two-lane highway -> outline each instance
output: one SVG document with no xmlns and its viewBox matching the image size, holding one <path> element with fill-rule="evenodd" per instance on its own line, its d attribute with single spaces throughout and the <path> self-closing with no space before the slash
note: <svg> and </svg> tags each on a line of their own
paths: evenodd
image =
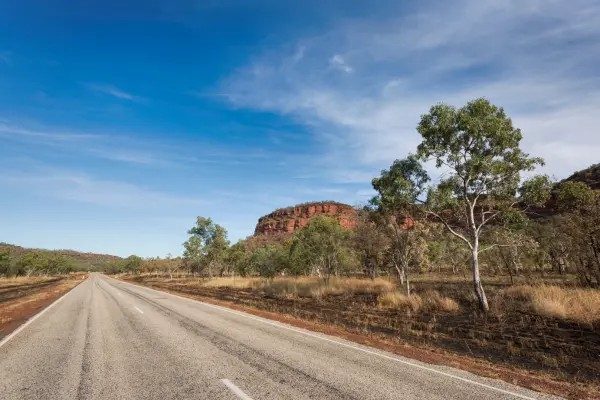
<svg viewBox="0 0 600 400">
<path fill-rule="evenodd" d="M 479 377 L 455 369 L 429 365 L 333 337 L 311 332 L 228 309 L 117 281 L 94 273 L 90 278 L 78 286 L 17 333 L 0 343 L 0 399 L 320 399 L 546 399 L 550 397 L 498 381 Z"/>
</svg>

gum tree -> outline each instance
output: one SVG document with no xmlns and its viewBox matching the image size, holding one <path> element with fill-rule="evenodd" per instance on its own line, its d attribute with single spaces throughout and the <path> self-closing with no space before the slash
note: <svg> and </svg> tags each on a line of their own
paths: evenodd
<svg viewBox="0 0 600 400">
<path fill-rule="evenodd" d="M 383 171 L 382 176 L 373 182 L 373 186 L 380 194 L 380 202 L 396 207 L 405 204 L 429 218 L 441 222 L 446 229 L 466 246 L 470 252 L 474 289 L 480 310 L 487 311 L 489 306 L 481 281 L 479 263 L 479 254 L 502 245 L 485 235 L 491 223 L 508 226 L 512 223 L 525 220 L 525 212 L 530 205 L 544 205 L 550 193 L 550 182 L 546 176 L 536 176 L 522 182 L 522 174 L 534 170 L 536 166 L 543 165 L 543 159 L 531 157 L 520 149 L 521 134 L 501 107 L 497 107 L 482 97 L 470 102 L 460 109 L 444 104 L 434 105 L 427 114 L 422 115 L 417 129 L 422 137 L 422 142 L 418 147 L 416 155 L 410 155 L 406 160 L 397 160 L 389 171 Z M 434 161 L 442 176 L 439 183 L 426 187 L 429 177 L 421 165 L 421 161 Z"/>
<path fill-rule="evenodd" d="M 550 186 L 549 178 L 542 176 L 533 177 L 521 184 L 522 173 L 531 171 L 544 163 L 542 159 L 531 157 L 520 149 L 521 131 L 513 126 L 511 119 L 506 115 L 503 108 L 493 105 L 487 99 L 481 98 L 470 102 L 460 109 L 444 104 L 432 106 L 430 112 L 422 116 L 417 129 L 423 140 L 418 147 L 418 155 L 421 161 L 433 160 L 438 168 L 447 175 L 438 185 L 429 188 L 426 203 L 426 212 L 440 221 L 454 235 L 464 242 L 471 252 L 471 259 L 474 289 L 481 310 L 486 311 L 490 308 L 480 279 L 479 254 L 499 245 L 499 243 L 489 243 L 486 247 L 481 247 L 482 237 L 491 222 L 523 219 L 523 209 L 531 205 L 543 205 L 549 196 Z"/>
</svg>

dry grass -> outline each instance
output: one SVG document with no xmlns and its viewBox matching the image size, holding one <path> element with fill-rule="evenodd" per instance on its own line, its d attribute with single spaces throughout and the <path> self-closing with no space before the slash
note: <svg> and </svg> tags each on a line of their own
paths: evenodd
<svg viewBox="0 0 600 400">
<path fill-rule="evenodd" d="M 22 276 L 17 277 L 12 277 L 8 278 L 0 277 L 0 289 L 5 288 L 11 288 L 25 285 L 38 284 L 50 281 L 56 280 L 56 277 L 46 277 L 32 276 L 28 277 Z"/>
<path fill-rule="evenodd" d="M 414 294 L 407 296 L 400 292 L 391 292 L 380 295 L 378 300 L 379 306 L 383 307 L 394 308 L 415 313 L 420 311 L 435 312 L 442 312 L 454 314 L 459 312 L 460 308 L 457 302 L 450 298 L 441 295 L 436 291 L 427 291 L 420 295 Z"/>
<path fill-rule="evenodd" d="M 541 316 L 550 317 L 584 323 L 589 323 L 600 322 L 600 291 L 592 289 L 572 288 L 568 288 L 557 286 L 542 285 L 538 286 L 520 285 L 503 290 L 501 294 L 505 301 L 524 302 L 526 307 L 533 312 Z"/>
<path fill-rule="evenodd" d="M 254 286 L 258 280 L 258 278 L 238 277 L 234 278 L 230 277 L 220 277 L 204 281 L 200 281 L 201 286 L 208 287 L 225 287 L 246 288 L 250 288 Z"/>
<path fill-rule="evenodd" d="M 168 282 L 180 283 L 186 285 L 197 285 L 204 287 L 220 288 L 222 287 L 249 288 L 262 291 L 271 296 L 283 298 L 297 297 L 318 298 L 331 295 L 374 294 L 379 294 L 396 290 L 396 283 L 383 279 L 372 280 L 355 278 L 331 278 L 327 286 L 322 279 L 315 277 L 278 277 L 272 280 L 268 280 L 257 277 L 216 277 L 209 280 L 201 279 L 190 276 L 174 276 L 172 280 L 165 276 L 157 277 L 153 274 L 141 274 L 145 281 Z M 120 275 L 119 278 L 124 278 L 128 275 Z"/>
<path fill-rule="evenodd" d="M 296 297 L 319 298 L 330 295 L 359 294 L 366 294 L 371 293 L 378 294 L 395 290 L 396 288 L 394 283 L 383 279 L 372 280 L 352 278 L 332 278 L 327 286 L 321 279 L 308 277 L 296 278 L 284 278 L 275 279 L 270 281 L 260 280 L 256 282 L 253 287 L 261 290 L 270 295 L 278 297 Z"/>
</svg>

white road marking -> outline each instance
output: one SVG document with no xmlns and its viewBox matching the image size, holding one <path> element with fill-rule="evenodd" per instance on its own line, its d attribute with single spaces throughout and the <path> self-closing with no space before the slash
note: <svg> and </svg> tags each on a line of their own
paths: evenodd
<svg viewBox="0 0 600 400">
<path fill-rule="evenodd" d="M 245 400 L 252 400 L 252 398 L 251 398 L 247 395 L 240 389 L 237 386 L 227 379 L 221 379 L 221 382 L 225 385 L 239 398 Z"/>
<path fill-rule="evenodd" d="M 134 307 L 139 313 L 144 314 L 144 312 L 137 307 L 135 305 Z"/>
<path fill-rule="evenodd" d="M 526 400 L 538 400 L 538 399 L 513 392 L 452 374 L 395 357 L 390 356 L 366 349 L 355 346 L 315 334 L 261 318 L 255 317 L 249 314 L 232 310 L 228 308 L 207 303 L 186 297 L 176 295 L 166 292 L 160 291 L 160 292 L 179 299 L 183 299 L 209 307 L 257 321 L 283 329 L 289 330 L 295 332 L 318 339 L 363 352 L 369 354 L 377 356 L 427 371 L 465 382 L 471 384 Z M 158 290 L 152 289 L 138 285 L 126 283 L 138 288 L 145 289 L 159 292 Z"/>
<path fill-rule="evenodd" d="M 22 325 L 10 334 L 3 339 L 0 343 L 0 348 L 4 345 L 11 339 L 20 332 L 33 322 L 40 317 L 49 310 L 62 300 L 76 288 L 76 286 L 62 296 L 40 312 L 28 320 Z"/>
</svg>

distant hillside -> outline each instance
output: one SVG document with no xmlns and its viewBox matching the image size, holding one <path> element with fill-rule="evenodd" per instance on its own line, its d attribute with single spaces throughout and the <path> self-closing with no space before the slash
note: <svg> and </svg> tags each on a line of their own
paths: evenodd
<svg viewBox="0 0 600 400">
<path fill-rule="evenodd" d="M 93 266 L 102 266 L 105 262 L 119 260 L 122 258 L 120 257 L 112 255 L 92 253 L 87 253 L 71 250 L 64 249 L 58 250 L 50 250 L 30 248 L 26 248 L 19 246 L 0 242 L 0 252 L 8 251 L 15 256 L 20 256 L 24 254 L 36 251 L 40 251 L 59 254 L 69 258 L 73 261 L 79 264 L 83 264 Z"/>
<path fill-rule="evenodd" d="M 562 181 L 574 181 L 581 182 L 585 183 L 593 189 L 600 190 L 600 163 L 591 166 L 583 170 L 576 172 L 569 177 Z"/>
</svg>

